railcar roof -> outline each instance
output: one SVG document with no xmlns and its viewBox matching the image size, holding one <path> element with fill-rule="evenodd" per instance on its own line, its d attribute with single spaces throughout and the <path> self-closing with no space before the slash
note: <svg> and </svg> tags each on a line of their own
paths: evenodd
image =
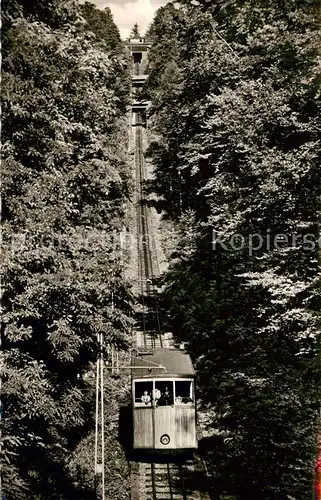
<svg viewBox="0 0 321 500">
<path fill-rule="evenodd" d="M 132 357 L 132 366 L 142 367 L 132 369 L 132 378 L 151 377 L 149 378 L 158 377 L 176 376 L 181 377 L 193 377 L 195 374 L 192 362 L 190 356 L 186 353 L 178 349 L 156 348 L 151 353 L 137 357 Z M 156 365 L 160 365 L 165 368 L 162 368 Z"/>
</svg>

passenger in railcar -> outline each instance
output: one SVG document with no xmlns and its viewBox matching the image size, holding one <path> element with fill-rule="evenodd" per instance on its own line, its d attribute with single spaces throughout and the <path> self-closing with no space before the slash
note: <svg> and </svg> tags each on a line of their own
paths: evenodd
<svg viewBox="0 0 321 500">
<path fill-rule="evenodd" d="M 162 406 L 171 406 L 173 403 L 173 395 L 168 386 L 166 386 L 163 392 L 159 401 L 159 405 Z"/>
<path fill-rule="evenodd" d="M 158 404 L 158 400 L 159 401 L 161 397 L 161 393 L 159 389 L 158 388 L 154 388 L 156 389 L 153 389 L 152 394 L 152 398 L 155 406 L 159 405 Z"/>
<path fill-rule="evenodd" d="M 149 404 L 151 402 L 151 398 L 147 391 L 144 391 L 144 393 L 141 398 L 142 402 L 146 404 L 145 405 Z"/>
<path fill-rule="evenodd" d="M 167 406 L 172 404 L 172 396 L 169 391 L 169 389 L 166 385 L 165 390 L 163 396 L 164 404 Z"/>
</svg>

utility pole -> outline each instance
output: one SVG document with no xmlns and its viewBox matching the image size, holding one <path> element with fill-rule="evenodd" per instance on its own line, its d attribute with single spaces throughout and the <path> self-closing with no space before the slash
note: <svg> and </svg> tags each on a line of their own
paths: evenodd
<svg viewBox="0 0 321 500">
<path fill-rule="evenodd" d="M 1 500 L 3 496 L 2 483 L 2 429 L 2 415 L 3 411 L 2 392 L 2 361 L 0 364 L 0 498 Z M 0 325 L 0 354 L 2 357 L 2 330 Z M 0 222 L 2 222 L 2 199 L 0 195 Z M 0 283 L 0 302 L 2 299 L 3 293 L 1 280 Z"/>
<path fill-rule="evenodd" d="M 4 498 L 3 497 L 2 486 L 2 415 L 3 411 L 2 394 L 2 366 L 0 366 L 1 373 L 0 374 L 0 499 Z M 2 355 L 2 333 L 0 330 L 0 352 Z"/>
<path fill-rule="evenodd" d="M 105 449 L 104 426 L 104 369 L 105 365 L 104 360 L 104 351 L 103 349 L 104 345 L 103 332 L 97 334 L 97 342 L 99 350 L 96 367 L 96 403 L 95 426 L 95 454 L 94 463 L 95 483 L 96 489 L 98 485 L 98 477 L 101 476 L 101 499 L 105 500 Z M 114 348 L 113 345 L 111 350 L 112 360 L 112 372 L 113 374 L 114 360 Z M 111 301 L 112 311 L 114 311 L 114 294 L 112 291 L 111 296 Z M 116 353 L 116 364 L 119 365 L 118 358 L 118 350 Z"/>
<path fill-rule="evenodd" d="M 178 169 L 178 173 L 179 187 L 179 205 L 180 215 L 182 215 L 182 202 L 181 185 L 181 173 L 180 169 Z"/>
<path fill-rule="evenodd" d="M 105 500 L 105 460 L 104 454 L 105 450 L 104 431 L 104 370 L 103 347 L 103 333 L 98 333 L 97 338 L 99 349 L 99 354 L 97 359 L 96 374 L 96 410 L 95 433 L 95 462 L 94 467 L 96 488 L 98 481 L 98 475 L 101 475 L 101 496 L 102 500 Z M 99 451 L 99 422 L 100 424 L 101 437 L 100 444 L 100 454 Z M 100 409 L 100 415 L 98 414 Z"/>
</svg>

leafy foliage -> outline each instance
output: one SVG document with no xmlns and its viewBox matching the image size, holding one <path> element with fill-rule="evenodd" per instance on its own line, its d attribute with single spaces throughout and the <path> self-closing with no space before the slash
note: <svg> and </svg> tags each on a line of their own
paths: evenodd
<svg viewBox="0 0 321 500">
<path fill-rule="evenodd" d="M 272 2 L 228 1 L 218 2 L 184 2 L 177 9 L 170 3 L 157 13 L 151 31 L 154 41 L 150 54 L 148 91 L 152 100 L 152 115 L 154 138 L 149 150 L 156 168 L 153 188 L 160 196 L 160 206 L 174 222 L 178 233 L 176 251 L 173 255 L 171 268 L 165 279 L 165 302 L 170 314 L 173 331 L 189 344 L 190 351 L 195 358 L 203 404 L 213 409 L 212 427 L 220 437 L 222 454 L 216 445 L 212 453 L 217 473 L 217 488 L 240 499 L 257 498 L 310 498 L 320 391 L 318 304 L 318 221 L 317 206 L 320 194 L 319 92 L 320 74 L 317 65 L 319 22 L 315 2 L 283 2 L 282 7 Z"/>
<path fill-rule="evenodd" d="M 81 7 L 72 2 L 17 2 L 8 4 L 4 16 L 3 45 L 3 244 L 2 279 L 4 284 L 2 299 L 3 389 L 4 417 L 2 425 L 3 448 L 3 490 L 9 498 L 78 498 L 79 493 L 64 464 L 88 423 L 90 412 L 78 378 L 97 355 L 97 335 L 103 331 L 106 343 L 125 347 L 128 341 L 127 329 L 130 324 L 130 298 L 127 285 L 123 279 L 116 235 L 121 228 L 124 205 L 129 195 L 130 179 L 126 154 L 126 123 L 124 116 L 127 103 L 128 83 L 127 61 L 120 48 L 118 33 L 109 12 L 101 13 L 101 20 L 106 30 L 102 41 L 102 26 L 93 25 L 97 35 L 90 32 L 81 15 L 100 17 L 88 3 Z"/>
<path fill-rule="evenodd" d="M 89 31 L 95 33 L 97 38 L 97 42 L 103 43 L 108 51 L 112 49 L 119 48 L 120 42 L 120 35 L 117 26 L 113 23 L 111 11 L 109 7 L 107 7 L 103 10 L 98 9 L 93 3 L 87 1 L 80 6 L 81 12 L 88 23 L 86 27 Z"/>
</svg>

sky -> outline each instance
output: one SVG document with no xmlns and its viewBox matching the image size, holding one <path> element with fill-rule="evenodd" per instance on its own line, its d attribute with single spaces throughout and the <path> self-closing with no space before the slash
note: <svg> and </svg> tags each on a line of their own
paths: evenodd
<svg viewBox="0 0 321 500">
<path fill-rule="evenodd" d="M 166 4 L 169 0 L 135 0 L 131 1 L 123 0 L 91 0 L 98 8 L 102 9 L 108 6 L 110 8 L 113 15 L 114 21 L 120 31 L 121 36 L 123 39 L 127 38 L 134 24 L 137 22 L 141 33 L 143 35 L 148 26 L 152 21 L 155 13 L 158 8 Z"/>
</svg>

